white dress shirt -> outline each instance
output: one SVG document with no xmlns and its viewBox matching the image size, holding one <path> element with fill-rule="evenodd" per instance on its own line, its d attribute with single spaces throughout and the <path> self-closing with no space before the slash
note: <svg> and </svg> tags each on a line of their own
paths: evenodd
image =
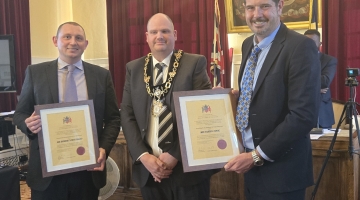
<svg viewBox="0 0 360 200">
<path fill-rule="evenodd" d="M 158 135 L 159 117 L 157 116 L 152 115 L 152 113 L 150 110 L 149 121 L 149 127 L 148 131 L 146 135 L 146 139 L 153 151 L 153 155 L 154 155 L 158 157 L 162 152 L 162 151 L 158 146 Z M 156 77 L 158 69 L 154 66 L 160 62 L 165 64 L 166 66 L 167 67 L 163 67 L 163 83 L 165 82 L 168 74 L 168 70 L 169 68 L 170 62 L 173 52 L 170 53 L 163 61 L 159 61 L 152 57 L 153 70 L 153 77 Z M 155 78 L 153 78 L 153 84 L 155 84 Z M 155 99 L 153 99 L 153 102 L 155 102 Z M 152 108 L 154 104 L 152 104 L 151 110 Z"/>
</svg>

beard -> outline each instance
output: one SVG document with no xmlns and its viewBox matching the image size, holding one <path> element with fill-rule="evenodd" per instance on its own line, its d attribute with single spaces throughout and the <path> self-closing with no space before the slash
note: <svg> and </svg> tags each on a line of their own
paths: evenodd
<svg viewBox="0 0 360 200">
<path fill-rule="evenodd" d="M 259 36 L 266 37 L 272 33 L 278 26 L 280 23 L 280 19 L 278 23 L 276 23 L 277 20 L 273 18 L 272 19 L 268 19 L 263 17 L 259 18 L 257 18 L 249 20 L 246 21 L 249 27 L 255 35 Z M 260 29 L 259 27 L 258 29 L 257 25 L 261 25 Z"/>
</svg>

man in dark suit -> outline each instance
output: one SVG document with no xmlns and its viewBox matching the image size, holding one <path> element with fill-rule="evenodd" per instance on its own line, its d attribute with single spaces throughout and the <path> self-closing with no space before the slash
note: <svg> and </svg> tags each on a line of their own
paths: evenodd
<svg viewBox="0 0 360 200">
<path fill-rule="evenodd" d="M 333 109 L 331 96 L 331 92 L 329 88 L 332 81 L 334 77 L 336 72 L 337 60 L 336 58 L 318 51 L 318 53 L 321 65 L 321 91 L 320 89 L 321 97 L 321 101 L 320 105 L 318 122 L 317 126 L 321 128 L 331 128 L 334 123 L 335 123 Z M 312 39 L 315 43 L 319 51 L 319 49 L 321 44 L 320 39 L 320 33 L 316 30 L 310 29 L 305 31 L 304 35 Z"/>
<path fill-rule="evenodd" d="M 119 132 L 120 126 L 120 117 L 113 85 L 109 71 L 98 66 L 82 61 L 81 56 L 86 48 L 88 43 L 86 39 L 84 29 L 78 24 L 74 22 L 67 22 L 59 26 L 56 36 L 53 37 L 53 43 L 58 48 L 59 54 L 59 59 L 52 61 L 28 66 L 24 82 L 19 101 L 14 116 L 14 122 L 22 132 L 26 134 L 30 140 L 30 150 L 27 183 L 31 189 L 32 199 L 40 200 L 44 199 L 98 199 L 99 189 L 106 184 L 106 171 L 104 167 L 106 159 L 115 142 Z M 38 137 L 37 133 L 41 130 L 41 120 L 39 115 L 35 115 L 34 110 L 35 105 L 49 104 L 67 101 L 65 95 L 67 91 L 65 81 L 68 71 L 70 65 L 76 66 L 73 72 L 76 88 L 77 100 L 84 100 L 93 99 L 99 145 L 99 157 L 97 161 L 101 166 L 88 171 L 81 171 L 67 174 L 44 178 L 42 176 Z"/>
<path fill-rule="evenodd" d="M 247 200 L 261 199 L 274 200 L 284 199 L 303 200 L 305 196 L 305 188 L 313 184 L 312 153 L 309 131 L 310 132 L 317 120 L 320 97 L 320 65 L 315 44 L 312 40 L 287 28 L 280 20 L 281 15 L 284 4 L 284 0 L 245 0 L 245 11 L 247 24 L 254 34 L 245 40 L 242 46 L 243 57 L 238 79 L 240 91 L 236 120 L 237 126 L 241 133 L 245 149 L 245 153 L 240 154 L 232 159 L 224 166 L 225 170 L 244 174 L 245 184 L 245 193 Z"/>
<path fill-rule="evenodd" d="M 211 89 L 211 84 L 206 71 L 206 57 L 199 55 L 185 53 L 181 50 L 174 50 L 177 33 L 170 18 L 164 14 L 159 13 L 152 16 L 148 22 L 146 36 L 151 53 L 146 56 L 127 63 L 126 68 L 126 77 L 121 106 L 121 117 L 123 130 L 133 162 L 133 178 L 140 188 L 143 198 L 151 200 L 156 199 L 209 199 L 210 187 L 210 176 L 218 170 L 213 170 L 184 173 L 182 167 L 179 142 L 175 116 L 175 111 L 172 93 L 176 91 Z M 165 138 L 159 127 L 159 122 L 163 122 L 161 115 L 167 112 L 167 117 L 172 117 L 164 125 L 170 133 Z"/>
</svg>

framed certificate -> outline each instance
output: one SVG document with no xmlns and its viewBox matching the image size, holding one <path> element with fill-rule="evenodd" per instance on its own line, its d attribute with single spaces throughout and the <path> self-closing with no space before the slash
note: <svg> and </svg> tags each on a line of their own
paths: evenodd
<svg viewBox="0 0 360 200">
<path fill-rule="evenodd" d="M 85 170 L 100 166 L 97 162 L 97 158 L 99 157 L 99 149 L 93 102 L 92 100 L 88 100 L 84 101 L 81 101 L 42 105 L 35 106 L 35 113 L 41 117 L 42 129 L 38 134 L 39 146 L 43 177 L 47 177 L 62 174 Z"/>
<path fill-rule="evenodd" d="M 173 92 L 180 147 L 184 172 L 221 168 L 231 159 L 240 153 L 243 149 L 240 135 L 235 125 L 235 116 L 236 100 L 231 92 L 231 89 L 214 89 L 212 90 L 180 91 L 182 92 Z"/>
</svg>

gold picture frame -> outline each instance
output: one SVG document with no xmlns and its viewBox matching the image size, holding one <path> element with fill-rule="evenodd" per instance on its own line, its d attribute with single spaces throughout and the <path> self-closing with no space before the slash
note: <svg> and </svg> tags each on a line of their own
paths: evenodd
<svg viewBox="0 0 360 200">
<path fill-rule="evenodd" d="M 312 9 L 311 5 L 313 0 L 285 0 L 284 2 L 285 4 L 283 9 L 283 13 L 281 19 L 282 23 L 283 21 L 287 27 L 291 29 L 308 29 L 310 24 L 310 13 Z M 247 25 L 245 19 L 245 15 L 244 8 L 243 4 L 244 0 L 226 0 L 225 4 L 226 10 L 227 32 L 230 33 L 235 33 L 252 32 Z M 318 0 L 318 27 L 321 27 L 321 0 Z"/>
</svg>

